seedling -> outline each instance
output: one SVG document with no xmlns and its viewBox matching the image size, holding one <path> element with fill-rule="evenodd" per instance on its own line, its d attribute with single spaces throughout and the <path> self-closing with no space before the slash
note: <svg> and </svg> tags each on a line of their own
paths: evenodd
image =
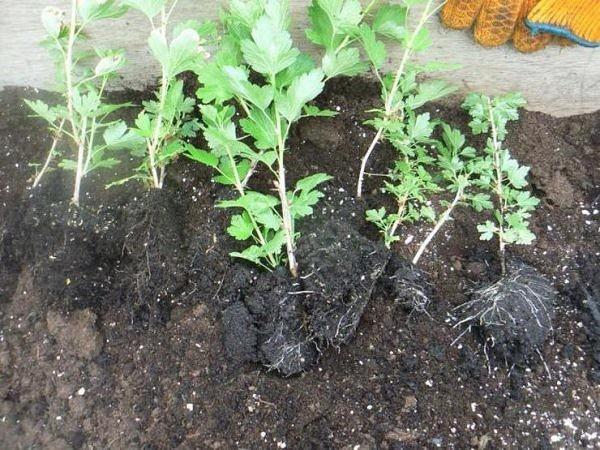
<svg viewBox="0 0 600 450">
<path fill-rule="evenodd" d="M 441 204 L 446 208 L 438 217 L 432 230 L 423 241 L 412 260 L 415 266 L 429 245 L 447 221 L 451 219 L 453 212 L 458 205 L 465 204 L 479 212 L 491 207 L 490 198 L 488 194 L 474 191 L 475 185 L 475 179 L 481 159 L 477 154 L 475 149 L 465 145 L 465 136 L 458 130 L 452 128 L 446 124 L 442 124 L 443 130 L 442 141 L 436 143 L 438 153 L 436 165 L 443 182 L 445 191 L 453 193 L 455 197 L 449 202 L 442 199 Z"/>
<path fill-rule="evenodd" d="M 411 136 L 411 123 L 420 133 L 429 127 L 429 115 L 417 115 L 414 111 L 427 103 L 443 97 L 453 92 L 454 88 L 439 80 L 421 83 L 417 82 L 417 74 L 451 68 L 452 66 L 436 63 L 419 66 L 409 63 L 415 52 L 423 52 L 431 46 L 431 39 L 425 25 L 443 4 L 436 6 L 434 0 L 404 0 L 404 5 L 385 5 L 376 13 L 372 28 L 363 23 L 360 29 L 359 38 L 370 63 L 373 72 L 381 84 L 383 107 L 372 111 L 375 115 L 374 119 L 366 122 L 376 128 L 376 133 L 361 162 L 357 186 L 357 198 L 362 196 L 364 177 L 369 159 L 380 140 L 396 141 L 405 146 L 413 145 L 410 139 L 419 139 L 422 135 Z M 378 40 L 378 36 L 390 39 L 401 44 L 404 50 L 399 64 L 394 74 L 382 75 L 381 70 L 387 58 L 387 50 L 384 42 Z M 408 19 L 413 7 L 425 2 L 421 15 L 414 28 L 410 30 Z"/>
<path fill-rule="evenodd" d="M 296 220 L 313 214 L 312 208 L 324 194 L 315 188 L 331 178 L 327 174 L 318 173 L 299 180 L 292 191 L 287 188 L 285 157 L 288 150 L 287 141 L 292 125 L 302 118 L 312 116 L 333 116 L 334 112 L 322 110 L 307 104 L 321 93 L 327 79 L 340 74 L 355 74 L 365 69 L 359 60 L 357 52 L 348 51 L 349 40 L 340 28 L 357 28 L 363 17 L 360 9 L 346 9 L 348 4 L 361 6 L 356 2 L 320 1 L 311 6 L 311 17 L 319 17 L 321 27 L 310 29 L 311 39 L 330 43 L 320 68 L 307 56 L 294 47 L 289 33 L 290 17 L 287 1 L 265 1 L 254 0 L 246 2 L 232 0 L 227 11 L 221 15 L 225 30 L 220 51 L 212 62 L 199 73 L 201 85 L 197 95 L 204 102 L 217 104 L 203 107 L 203 130 L 211 152 L 194 149 L 188 149 L 188 156 L 216 169 L 220 174 L 215 181 L 235 186 L 239 198 L 222 202 L 219 207 L 238 208 L 244 212 L 233 217 L 227 232 L 238 240 L 252 240 L 254 244 L 241 252 L 231 253 L 236 257 L 243 258 L 270 269 L 280 264 L 284 245 L 289 269 L 294 278 L 298 273 L 295 249 L 297 236 Z M 259 163 L 271 173 L 277 196 L 252 191 L 247 186 L 251 176 Z M 232 120 L 234 109 L 220 105 L 232 98 L 240 105 L 246 116 L 239 122 L 242 129 L 253 142 L 253 148 L 244 142 Z M 255 75 L 256 83 L 249 80 L 252 71 Z"/>
<path fill-rule="evenodd" d="M 108 151 L 129 147 L 133 140 L 124 122 L 107 120 L 110 114 L 129 104 L 114 105 L 104 102 L 105 89 L 109 81 L 126 62 L 123 51 L 96 49 L 92 52 L 81 49 L 81 42 L 85 37 L 85 30 L 91 24 L 101 20 L 120 17 L 127 9 L 115 0 L 72 0 L 68 21 L 64 11 L 53 7 L 46 7 L 42 14 L 42 22 L 47 34 L 41 45 L 49 51 L 57 70 L 58 91 L 64 99 L 64 104 L 51 106 L 39 100 L 26 102 L 36 115 L 47 121 L 54 136 L 53 143 L 41 170 L 35 178 L 34 185 L 38 184 L 54 158 L 60 157 L 59 167 L 74 171 L 75 178 L 72 202 L 79 206 L 82 179 L 95 169 L 112 167 L 120 161 L 108 155 Z M 98 133 L 102 133 L 103 143 L 97 143 Z"/>
<path fill-rule="evenodd" d="M 431 155 L 429 148 L 436 142 L 431 137 L 435 125 L 430 121 L 429 114 L 425 113 L 419 116 L 413 117 L 405 124 L 401 122 L 394 122 L 395 128 L 391 127 L 392 123 L 386 124 L 386 137 L 398 152 L 398 157 L 384 184 L 383 191 L 393 196 L 397 205 L 396 211 L 389 214 L 385 207 L 367 211 L 366 220 L 373 223 L 381 230 L 387 247 L 400 239 L 396 233 L 400 224 L 407 223 L 413 223 L 423 219 L 431 221 L 435 220 L 435 212 L 429 203 L 428 199 L 431 194 L 441 190 L 429 170 L 429 166 L 435 162 L 435 158 Z"/>
<path fill-rule="evenodd" d="M 462 105 L 469 113 L 472 119 L 469 125 L 474 134 L 490 133 L 485 150 L 486 155 L 478 166 L 479 176 L 477 182 L 478 186 L 493 193 L 496 198 L 495 205 L 488 205 L 493 210 L 493 219 L 478 225 L 481 240 L 490 240 L 496 235 L 499 245 L 499 256 L 502 274 L 506 275 L 506 244 L 530 245 L 536 236 L 529 229 L 529 217 L 539 202 L 529 191 L 523 190 L 527 185 L 527 177 L 530 167 L 522 166 L 510 155 L 509 149 L 503 148 L 503 142 L 507 134 L 507 123 L 518 119 L 518 109 L 526 104 L 520 94 L 513 93 L 491 99 L 487 96 L 480 94 L 470 94 Z"/>
<path fill-rule="evenodd" d="M 196 136 L 199 126 L 198 120 L 191 117 L 195 104 L 195 100 L 184 95 L 182 81 L 176 79 L 183 71 L 196 70 L 203 60 L 209 56 L 203 46 L 206 42 L 206 38 L 215 34 L 215 27 L 211 22 L 203 23 L 188 21 L 175 27 L 170 43 L 167 36 L 170 19 L 179 0 L 123 0 L 124 4 L 143 13 L 149 20 L 151 31 L 148 44 L 152 54 L 160 64 L 161 72 L 160 86 L 155 94 L 156 100 L 148 101 L 143 103 L 144 108 L 137 117 L 133 131 L 141 141 L 134 154 L 143 158 L 143 162 L 134 175 L 122 181 L 137 179 L 157 189 L 163 188 L 167 166 L 186 150 L 188 144 L 185 140 Z"/>
</svg>

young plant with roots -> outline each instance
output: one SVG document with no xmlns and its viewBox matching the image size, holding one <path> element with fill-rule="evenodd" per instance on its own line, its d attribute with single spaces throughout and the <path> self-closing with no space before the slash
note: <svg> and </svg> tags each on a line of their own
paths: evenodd
<svg viewBox="0 0 600 450">
<path fill-rule="evenodd" d="M 328 50 L 319 67 L 307 56 L 294 47 L 288 30 L 291 20 L 287 1 L 233 0 L 221 17 L 224 30 L 220 49 L 212 62 L 204 66 L 198 73 L 201 86 L 196 95 L 207 105 L 202 107 L 203 131 L 210 150 L 188 149 L 187 156 L 215 169 L 219 173 L 214 181 L 235 187 L 238 198 L 221 202 L 218 207 L 241 209 L 242 213 L 233 216 L 227 232 L 237 240 L 253 242 L 243 252 L 233 252 L 232 256 L 248 260 L 270 270 L 282 264 L 284 247 L 288 267 L 293 277 L 298 276 L 298 264 L 296 260 L 297 220 L 312 214 L 314 206 L 323 195 L 316 187 L 330 179 L 327 174 L 317 173 L 300 180 L 289 190 L 284 158 L 289 151 L 287 142 L 292 126 L 302 118 L 313 116 L 329 117 L 336 114 L 307 104 L 321 93 L 327 79 L 340 74 L 355 74 L 364 69 L 357 52 L 348 47 L 349 41 L 341 30 L 358 27 L 363 17 L 359 2 L 319 1 L 311 6 L 312 29 L 307 32 L 313 41 L 328 42 Z M 277 196 L 254 191 L 248 187 L 252 174 L 261 166 L 270 173 Z M 233 121 L 234 106 L 223 106 L 231 99 L 240 107 L 245 116 L 239 121 L 241 132 Z"/>
<path fill-rule="evenodd" d="M 56 67 L 58 85 L 57 90 L 64 100 L 63 104 L 51 106 L 39 100 L 26 102 L 36 115 L 47 121 L 54 136 L 52 145 L 47 157 L 34 181 L 34 186 L 38 185 L 54 159 L 61 158 L 57 166 L 74 172 L 73 204 L 79 206 L 84 176 L 97 169 L 112 167 L 119 163 L 117 159 L 108 155 L 109 151 L 131 147 L 134 140 L 124 121 L 108 119 L 111 114 L 128 104 L 114 105 L 105 102 L 105 90 L 109 81 L 126 62 L 123 51 L 96 49 L 92 52 L 82 48 L 81 41 L 85 40 L 87 26 L 104 19 L 118 18 L 126 12 L 126 7 L 118 4 L 115 0 L 72 0 L 69 14 L 55 7 L 46 7 L 42 14 L 42 22 L 46 31 L 46 37 L 42 44 L 49 52 Z"/>
<path fill-rule="evenodd" d="M 168 165 L 184 152 L 188 145 L 185 139 L 194 138 L 200 127 L 197 119 L 190 117 L 194 110 L 195 100 L 185 96 L 183 82 L 176 78 L 183 72 L 197 69 L 208 55 L 204 47 L 207 43 L 207 39 L 213 37 L 216 30 L 214 24 L 207 22 L 186 21 L 174 27 L 171 40 L 168 39 L 170 20 L 179 0 L 124 0 L 123 4 L 141 12 L 147 17 L 151 30 L 148 45 L 152 54 L 160 65 L 161 71 L 160 85 L 155 94 L 156 100 L 143 102 L 144 108 L 137 117 L 133 131 L 140 141 L 132 154 L 142 158 L 143 162 L 134 175 L 120 182 L 137 179 L 157 189 L 163 188 Z"/>
<path fill-rule="evenodd" d="M 474 134 L 489 133 L 484 156 L 477 162 L 475 185 L 494 196 L 494 201 L 486 201 L 481 204 L 484 208 L 493 210 L 493 219 L 477 226 L 482 241 L 497 237 L 499 244 L 498 256 L 500 261 L 501 277 L 495 282 L 472 292 L 472 300 L 459 307 L 462 318 L 456 326 L 469 325 L 459 338 L 474 325 L 479 329 L 485 341 L 484 349 L 487 355 L 488 345 L 507 362 L 515 362 L 522 359 L 528 359 L 535 354 L 541 357 L 540 348 L 552 330 L 553 306 L 556 294 L 551 284 L 533 268 L 519 261 L 506 262 L 506 246 L 510 244 L 530 245 L 536 237 L 529 229 L 529 218 L 539 201 L 524 189 L 527 185 L 526 177 L 530 169 L 519 164 L 502 145 L 507 133 L 507 122 L 518 119 L 518 109 L 526 103 L 519 94 L 509 94 L 492 99 L 482 94 L 470 94 L 462 105 L 469 113 L 472 119 L 469 125 Z"/>
</svg>

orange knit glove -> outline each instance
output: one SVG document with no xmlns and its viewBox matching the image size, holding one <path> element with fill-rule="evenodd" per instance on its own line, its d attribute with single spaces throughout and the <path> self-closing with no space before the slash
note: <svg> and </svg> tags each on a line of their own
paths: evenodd
<svg viewBox="0 0 600 450">
<path fill-rule="evenodd" d="M 441 13 L 442 22 L 448 27 L 456 29 L 464 29 L 469 28 L 474 24 L 474 39 L 483 46 L 490 47 L 501 45 L 507 42 L 512 37 L 515 47 L 522 52 L 532 52 L 545 47 L 552 37 L 548 34 L 542 33 L 533 36 L 524 23 L 528 13 L 540 0 L 448 0 L 444 6 Z"/>
</svg>

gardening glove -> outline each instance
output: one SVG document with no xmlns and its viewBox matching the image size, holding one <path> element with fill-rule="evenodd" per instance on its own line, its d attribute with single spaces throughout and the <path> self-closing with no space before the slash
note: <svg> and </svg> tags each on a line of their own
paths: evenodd
<svg viewBox="0 0 600 450">
<path fill-rule="evenodd" d="M 566 38 L 580 45 L 588 47 L 595 47 L 600 46 L 600 1 L 596 0 L 540 0 L 529 13 L 525 22 L 533 33 L 546 32 Z"/>
<path fill-rule="evenodd" d="M 598 36 L 600 24 L 600 3 L 596 0 L 448 0 L 441 12 L 442 22 L 448 27 L 458 29 L 468 28 L 475 24 L 474 35 L 477 42 L 488 47 L 504 44 L 512 37 L 515 47 L 522 52 L 532 52 L 545 47 L 552 37 L 548 33 L 569 38 L 575 42 L 598 46 Z"/>
</svg>

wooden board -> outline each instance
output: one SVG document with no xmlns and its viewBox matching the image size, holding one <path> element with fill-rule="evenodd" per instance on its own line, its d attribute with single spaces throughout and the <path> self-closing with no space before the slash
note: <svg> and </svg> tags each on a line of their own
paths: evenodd
<svg viewBox="0 0 600 450">
<path fill-rule="evenodd" d="M 470 33 L 444 29 L 434 17 L 431 27 L 435 46 L 425 55 L 428 59 L 459 63 L 463 68 L 441 76 L 460 87 L 462 92 L 481 91 L 492 94 L 515 90 L 521 91 L 529 103 L 528 108 L 560 116 L 589 112 L 600 109 L 600 49 L 552 47 L 531 55 L 520 54 L 508 45 L 494 49 L 484 49 L 474 44 Z M 42 88 L 51 88 L 53 79 L 53 70 L 49 58 L 37 44 L 44 35 L 39 17 L 44 6 L 50 5 L 66 8 L 70 2 L 63 0 L 23 0 L 16 2 L 0 0 L 5 5 L 0 18 L 0 86 L 26 85 Z M 137 12 L 131 12 L 117 21 L 105 22 L 91 31 L 94 42 L 103 43 L 107 46 L 126 48 L 129 63 L 118 85 L 132 88 L 142 88 L 156 78 L 157 68 L 146 47 L 148 31 L 147 19 Z M 180 0 L 174 20 L 216 18 L 219 2 L 207 0 Z M 309 0 L 291 0 L 294 18 L 293 33 L 299 47 L 318 57 L 319 52 L 304 37 L 303 31 L 306 27 L 306 10 Z M 392 53 L 392 65 L 399 53 Z"/>
</svg>

